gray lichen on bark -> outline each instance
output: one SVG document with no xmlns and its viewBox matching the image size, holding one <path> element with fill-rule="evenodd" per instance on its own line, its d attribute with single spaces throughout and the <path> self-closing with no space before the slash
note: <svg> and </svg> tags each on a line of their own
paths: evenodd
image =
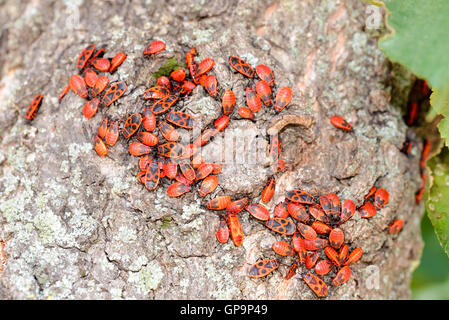
<svg viewBox="0 0 449 320">
<path fill-rule="evenodd" d="M 5 22 L 0 35 L 1 84 L 0 89 L 0 237 L 5 243 L 7 259 L 0 281 L 0 298 L 5 299 L 116 299 L 311 299 L 315 297 L 298 275 L 290 281 L 283 280 L 291 258 L 280 259 L 280 268 L 265 279 L 248 279 L 246 268 L 261 257 L 274 257 L 271 247 L 272 242 L 283 238 L 270 232 L 245 214 L 241 217 L 245 238 L 243 245 L 237 248 L 230 242 L 223 246 L 216 241 L 217 214 L 201 207 L 201 198 L 194 192 L 175 200 L 167 197 L 165 185 L 151 194 L 136 182 L 137 160 L 129 156 L 126 141 L 120 140 L 106 159 L 100 159 L 93 150 L 92 141 L 103 113 L 116 119 L 140 110 L 138 95 L 155 81 L 152 76 L 170 57 L 182 62 L 186 48 L 197 47 L 200 59 L 211 56 L 215 61 L 214 71 L 221 88 L 235 90 L 238 106 L 244 105 L 244 91 L 247 81 L 227 67 L 227 56 L 239 55 L 253 65 L 264 63 L 273 68 L 278 86 L 290 86 L 295 90 L 291 105 L 282 113 L 312 117 L 313 126 L 288 125 L 280 132 L 288 165 L 286 171 L 279 176 L 275 196 L 268 206 L 271 210 L 289 188 L 300 187 L 316 195 L 335 191 L 342 199 L 353 199 L 359 206 L 372 184 L 381 185 L 390 192 L 390 204 L 368 221 L 356 215 L 342 227 L 352 248 L 361 247 L 364 251 L 363 259 L 353 267 L 351 280 L 343 286 L 329 289 L 329 299 L 408 298 L 411 274 L 419 259 L 421 247 L 420 224 L 423 208 L 415 205 L 414 194 L 419 186 L 419 147 L 407 158 L 400 152 L 407 130 L 398 108 L 390 102 L 391 88 L 386 81 L 390 76 L 390 66 L 377 46 L 377 38 L 364 31 L 366 3 L 348 0 L 328 1 L 164 1 L 155 0 L 136 2 L 91 2 L 12 1 L 1 4 L 0 20 Z M 91 42 L 107 46 L 108 57 L 121 50 L 129 57 L 110 80 L 126 80 L 129 92 L 115 104 L 89 120 L 81 115 L 83 100 L 70 92 L 59 105 L 57 96 L 75 70 L 75 60 L 80 50 Z M 220 176 L 221 192 L 234 197 L 247 193 L 256 201 L 270 173 L 265 166 L 247 167 L 243 164 L 235 167 L 224 167 Z M 184 104 L 198 113 L 200 123 L 208 123 L 219 114 L 220 105 L 199 88 Z M 271 126 L 274 113 L 264 109 L 257 116 L 256 124 L 233 117 L 228 131 L 238 136 L 240 130 L 254 125 L 263 132 Z M 23 110 L 35 93 L 43 93 L 45 97 L 41 110 L 31 125 L 24 123 Z M 154 59 L 145 60 L 142 55 L 144 46 L 155 38 L 167 42 L 167 50 Z M 327 120 L 334 114 L 341 114 L 354 125 L 354 133 L 346 134 L 334 129 Z M 397 236 L 388 235 L 385 228 L 396 216 L 405 220 L 404 230 Z M 255 144 L 266 142 L 266 135 L 253 137 Z M 403 86 L 407 90 L 411 78 L 405 78 Z"/>
</svg>

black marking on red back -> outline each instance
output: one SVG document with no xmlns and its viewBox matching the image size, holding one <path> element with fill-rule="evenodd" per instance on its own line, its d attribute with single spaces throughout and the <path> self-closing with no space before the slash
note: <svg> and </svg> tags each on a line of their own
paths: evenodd
<svg viewBox="0 0 449 320">
<path fill-rule="evenodd" d="M 82 50 L 77 60 L 77 62 L 76 64 L 78 69 L 83 69 L 86 65 L 89 59 L 92 55 L 95 49 L 95 45 L 93 44 L 91 44 Z"/>
<path fill-rule="evenodd" d="M 103 98 L 102 102 L 107 106 L 108 106 L 118 99 L 126 92 L 127 86 L 125 82 L 124 81 L 120 81 L 111 85 L 110 87 Z"/>
<path fill-rule="evenodd" d="M 314 200 L 313 196 L 312 196 L 306 192 L 301 190 L 296 189 L 294 190 L 288 191 L 286 195 L 286 198 L 293 202 L 308 204 L 312 204 L 314 201 Z"/>
<path fill-rule="evenodd" d="M 139 113 L 135 113 L 128 117 L 128 118 L 125 123 L 123 130 L 123 134 L 126 139 L 127 139 L 133 135 L 139 128 L 142 121 L 142 117 Z"/>
<path fill-rule="evenodd" d="M 154 161 L 152 161 L 148 167 L 145 176 L 145 185 L 148 190 L 153 190 L 158 186 L 160 178 L 160 171 L 158 162 Z"/>
<path fill-rule="evenodd" d="M 151 108 L 153 113 L 156 115 L 160 114 L 166 111 L 176 103 L 178 99 L 178 96 L 174 95 L 170 95 L 166 97 L 155 102 Z"/>
<path fill-rule="evenodd" d="M 244 75 L 250 77 L 248 78 L 252 78 L 254 75 L 254 70 L 247 62 L 240 58 L 236 56 L 233 56 L 229 57 L 229 64 L 236 70 Z"/>
<path fill-rule="evenodd" d="M 39 109 L 42 102 L 43 96 L 42 94 L 37 94 L 32 100 L 30 104 L 27 108 L 27 110 L 25 114 L 25 118 L 29 120 L 33 120 Z"/>
<path fill-rule="evenodd" d="M 192 116 L 186 113 L 174 111 L 170 111 L 167 116 L 166 120 L 174 124 L 183 128 L 189 129 L 193 129 L 194 120 Z"/>
</svg>

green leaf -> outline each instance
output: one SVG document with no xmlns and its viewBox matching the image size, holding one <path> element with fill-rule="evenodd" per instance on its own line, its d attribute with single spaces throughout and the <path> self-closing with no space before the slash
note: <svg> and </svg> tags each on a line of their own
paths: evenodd
<svg viewBox="0 0 449 320">
<path fill-rule="evenodd" d="M 433 91 L 431 98 L 432 112 L 449 117 L 449 0 L 385 0 L 384 3 L 389 13 L 387 20 L 387 24 L 392 33 L 379 40 L 379 46 L 391 60 L 407 67 L 419 77 L 427 80 Z M 449 126 L 444 124 L 439 127 L 442 138 L 446 138 L 446 145 L 449 145 Z"/>
<path fill-rule="evenodd" d="M 171 58 L 167 60 L 166 60 L 165 64 L 158 69 L 154 74 L 153 72 L 153 77 L 157 80 L 160 76 L 164 76 L 169 77 L 170 73 L 177 69 L 182 68 L 186 67 L 185 66 L 182 62 L 178 62 L 175 58 Z"/>
<path fill-rule="evenodd" d="M 426 203 L 427 214 L 434 228 L 436 234 L 447 255 L 449 256 L 449 148 L 444 148 L 440 154 L 427 162 L 428 166 L 432 173 L 432 182 Z"/>
<path fill-rule="evenodd" d="M 374 0 L 363 0 L 361 1 L 366 2 L 370 4 L 370 5 L 379 6 L 379 7 L 383 5 L 384 4 L 380 1 L 381 2 Z"/>
</svg>

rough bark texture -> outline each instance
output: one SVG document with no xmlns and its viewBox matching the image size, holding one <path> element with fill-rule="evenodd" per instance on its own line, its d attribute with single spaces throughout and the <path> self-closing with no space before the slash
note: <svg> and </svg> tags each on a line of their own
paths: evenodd
<svg viewBox="0 0 449 320">
<path fill-rule="evenodd" d="M 171 56 L 182 62 L 186 48 L 196 47 L 200 58 L 213 57 L 216 63 L 214 70 L 221 89 L 234 89 L 239 106 L 243 106 L 246 81 L 227 66 L 228 55 L 240 55 L 253 65 L 264 63 L 274 68 L 277 85 L 295 88 L 292 103 L 277 120 L 273 111 L 263 108 L 255 123 L 234 116 L 226 134 L 238 137 L 245 129 L 247 142 L 246 157 L 255 151 L 250 146 L 266 147 L 266 130 L 273 126 L 280 127 L 288 169 L 278 177 L 276 195 L 268 206 L 273 209 L 289 188 L 298 187 L 317 195 L 335 191 L 342 199 L 353 199 L 359 207 L 371 186 L 380 184 L 390 192 L 390 203 L 369 221 L 356 215 L 342 227 L 349 243 L 364 250 L 363 259 L 353 266 L 351 280 L 343 286 L 329 289 L 328 299 L 401 299 L 410 297 L 410 277 L 419 260 L 421 249 L 420 224 L 423 208 L 415 205 L 414 194 L 420 184 L 418 164 L 421 147 L 416 148 L 409 159 L 400 152 L 407 130 L 398 108 L 390 103 L 390 68 L 373 35 L 364 32 L 366 3 L 359 1 L 262 1 L 258 0 L 186 1 L 57 1 L 1 1 L 0 65 L 1 69 L 0 102 L 0 238 L 4 244 L 0 260 L 7 260 L 0 281 L 0 299 L 113 299 L 315 299 L 300 277 L 303 268 L 290 282 L 282 279 L 293 258 L 281 258 L 279 269 L 264 279 L 251 279 L 246 276 L 247 267 L 260 258 L 274 257 L 271 243 L 284 237 L 274 234 L 246 214 L 241 217 L 245 238 L 242 247 L 236 247 L 230 242 L 222 246 L 216 240 L 217 214 L 201 207 L 202 201 L 195 190 L 180 199 L 167 198 L 165 185 L 150 194 L 136 181 L 137 159 L 128 156 L 127 142 L 122 138 L 105 159 L 100 159 L 93 150 L 93 138 L 103 114 L 118 118 L 142 109 L 138 95 L 155 81 L 152 76 Z M 111 78 L 125 80 L 129 88 L 127 94 L 114 105 L 89 120 L 82 116 L 82 99 L 70 92 L 59 105 L 57 96 L 75 70 L 75 60 L 80 50 L 91 42 L 107 45 L 107 57 L 124 50 L 128 55 L 127 60 Z M 246 194 L 257 201 L 270 172 L 262 159 L 258 165 L 236 164 L 223 167 L 218 194 L 227 194 L 234 198 Z M 208 97 L 201 87 L 193 93 L 184 106 L 196 114 L 199 122 L 205 124 L 220 113 L 220 103 Z M 37 93 L 44 93 L 44 103 L 32 124 L 25 124 L 23 114 L 30 100 Z M 143 47 L 153 39 L 163 39 L 167 44 L 167 51 L 150 60 L 142 58 Z M 354 132 L 347 134 L 333 128 L 327 119 L 334 114 L 341 114 L 356 127 Z M 386 231 L 387 226 L 396 216 L 405 220 L 405 227 L 399 235 L 391 236 Z M 398 102 L 404 103 L 411 82 L 405 78 Z M 218 139 L 207 148 L 207 153 L 224 141 Z"/>
</svg>

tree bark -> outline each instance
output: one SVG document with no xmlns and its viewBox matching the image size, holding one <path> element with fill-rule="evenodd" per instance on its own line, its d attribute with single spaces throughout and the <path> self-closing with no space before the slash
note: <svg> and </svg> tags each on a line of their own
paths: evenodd
<svg viewBox="0 0 449 320">
<path fill-rule="evenodd" d="M 242 247 L 217 242 L 215 235 L 218 224 L 217 213 L 204 209 L 204 202 L 195 189 L 179 199 L 168 198 L 165 183 L 154 192 L 149 192 L 136 181 L 137 159 L 128 155 L 128 142 L 121 138 L 105 159 L 99 158 L 93 149 L 93 139 L 103 115 L 117 120 L 142 110 L 141 92 L 156 82 L 152 76 L 170 57 L 183 62 L 185 51 L 194 46 L 198 52 L 198 61 L 211 56 L 215 61 L 214 71 L 221 90 L 235 90 L 238 107 L 245 105 L 244 91 L 249 82 L 229 68 L 228 57 L 236 54 L 255 66 L 262 63 L 272 67 L 278 87 L 290 86 L 294 92 L 291 104 L 278 115 L 264 106 L 254 122 L 240 119 L 235 111 L 224 139 L 217 139 L 203 150 L 218 161 L 228 138 L 246 141 L 232 151 L 244 160 L 224 163 L 217 194 L 228 194 L 233 200 L 245 195 L 257 202 L 270 173 L 265 157 L 251 162 L 254 150 L 265 150 L 270 127 L 279 130 L 287 169 L 278 176 L 275 197 L 267 206 L 271 211 L 283 198 L 286 191 L 297 187 L 316 195 L 334 192 L 342 199 L 352 199 L 359 207 L 372 185 L 382 186 L 390 192 L 390 203 L 371 219 L 361 219 L 357 213 L 342 228 L 352 249 L 360 246 L 364 252 L 362 259 L 352 267 L 352 278 L 343 286 L 329 288 L 328 299 L 409 299 L 411 273 L 418 263 L 422 246 L 420 228 L 423 206 L 416 206 L 414 195 L 420 184 L 419 159 L 421 144 L 412 132 L 407 132 L 417 143 L 409 158 L 400 152 L 407 133 L 399 108 L 406 100 L 412 78 L 404 77 L 401 89 L 391 104 L 391 67 L 377 45 L 377 31 L 365 31 L 367 4 L 360 1 L 231 0 L 213 1 L 147 1 L 55 2 L 41 1 L 7 1 L 0 4 L 0 20 L 5 22 L 0 35 L 1 82 L 0 87 L 0 237 L 5 247 L 0 260 L 6 260 L 0 279 L 0 299 L 316 299 L 315 295 L 301 279 L 304 267 L 289 282 L 283 278 L 294 258 L 278 256 L 281 267 L 265 278 L 252 279 L 247 276 L 247 267 L 261 258 L 275 258 L 270 244 L 285 237 L 273 233 L 245 213 L 240 216 L 245 236 Z M 120 100 L 91 119 L 82 117 L 83 100 L 71 92 L 58 104 L 58 94 L 76 71 L 75 61 L 81 49 L 89 44 L 106 45 L 107 57 L 123 50 L 129 57 L 110 79 L 127 81 L 129 91 Z M 199 125 L 204 126 L 220 114 L 220 104 L 199 87 L 182 105 L 196 116 Z M 44 93 L 44 101 L 38 114 L 31 124 L 26 123 L 23 115 L 28 104 L 36 93 Z M 157 38 L 168 43 L 166 51 L 150 59 L 143 58 L 143 47 Z M 345 133 L 333 128 L 328 119 L 335 114 L 343 115 L 354 126 L 354 132 Z M 405 220 L 404 230 L 396 236 L 388 234 L 387 227 L 396 217 Z M 332 277 L 323 278 L 329 284 Z"/>
</svg>

